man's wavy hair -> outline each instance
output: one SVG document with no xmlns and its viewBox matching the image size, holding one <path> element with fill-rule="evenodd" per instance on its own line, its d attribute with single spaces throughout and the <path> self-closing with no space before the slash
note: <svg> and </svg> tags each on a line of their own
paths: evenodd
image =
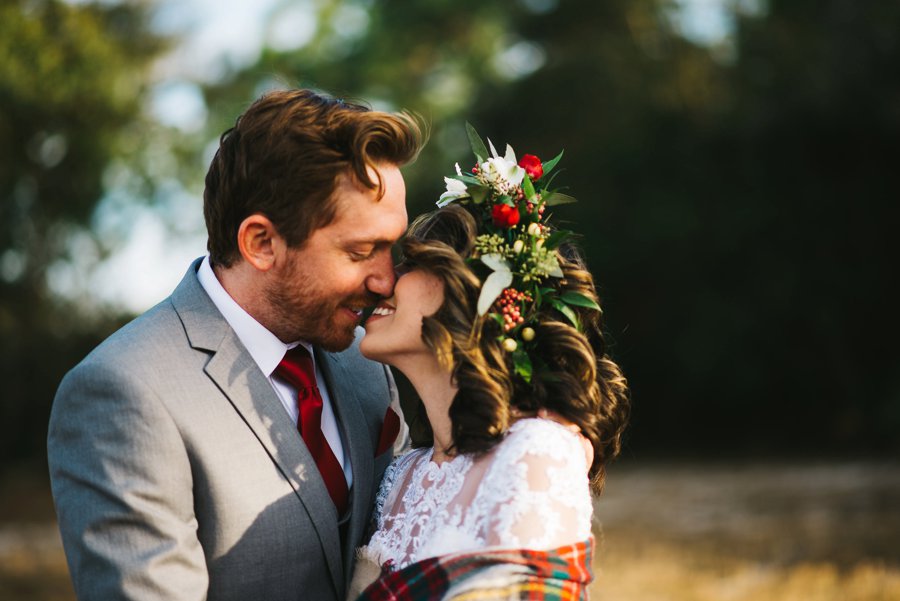
<svg viewBox="0 0 900 601">
<path fill-rule="evenodd" d="M 443 365 L 450 368 L 458 391 L 449 409 L 455 452 L 483 454 L 499 442 L 511 424 L 513 408 L 528 416 L 546 407 L 578 426 L 594 448 L 594 459 L 589 471 L 593 492 L 601 492 L 607 464 L 620 453 L 623 432 L 628 421 L 630 402 L 626 379 L 617 364 L 607 355 L 599 311 L 573 306 L 584 331 L 578 331 L 567 318 L 547 303 L 542 306 L 535 327 L 537 345 L 530 355 L 542 368 L 535 370 L 530 385 L 515 374 L 510 355 L 501 347 L 499 326 L 494 319 L 476 314 L 482 281 L 469 263 L 478 229 L 477 219 L 461 205 L 452 205 L 416 218 L 401 243 L 402 261 L 407 268 L 419 268 L 438 276 L 444 283 L 444 302 L 435 314 L 423 319 L 422 338 Z M 564 278 L 548 278 L 546 284 L 560 290 L 577 292 L 600 303 L 590 274 L 575 247 L 567 244 L 557 252 Z M 432 440 L 416 442 L 431 445 Z"/>
<path fill-rule="evenodd" d="M 366 169 L 381 162 L 401 166 L 415 159 L 423 143 L 423 133 L 416 119 L 407 113 L 386 113 L 309 90 L 272 91 L 254 102 L 220 138 L 220 144 L 207 174 L 204 195 L 204 214 L 208 232 L 208 248 L 213 265 L 228 267 L 240 259 L 237 243 L 238 228 L 246 217 L 259 212 L 270 219 L 290 247 L 300 247 L 314 230 L 328 225 L 335 217 L 337 201 L 333 194 L 340 176 L 349 175 L 364 187 L 383 193 L 382 182 L 373 180 Z"/>
</svg>

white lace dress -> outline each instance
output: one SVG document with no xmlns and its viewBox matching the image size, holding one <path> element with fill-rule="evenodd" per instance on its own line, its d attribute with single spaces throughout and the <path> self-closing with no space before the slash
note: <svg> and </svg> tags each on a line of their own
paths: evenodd
<svg viewBox="0 0 900 601">
<path fill-rule="evenodd" d="M 377 498 L 375 511 L 377 530 L 366 547 L 361 550 L 361 556 L 380 565 L 390 562 L 396 570 L 426 558 L 452 553 L 489 548 L 524 548 L 545 550 L 588 539 L 591 529 L 592 506 L 584 454 L 577 436 L 557 423 L 542 419 L 524 419 L 514 424 L 503 441 L 484 456 L 459 455 L 439 465 L 431 461 L 433 449 L 416 449 L 396 459 L 386 472 Z"/>
</svg>

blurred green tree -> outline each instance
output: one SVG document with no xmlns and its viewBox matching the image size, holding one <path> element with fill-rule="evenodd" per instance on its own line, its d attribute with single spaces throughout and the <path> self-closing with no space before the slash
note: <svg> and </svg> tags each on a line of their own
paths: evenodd
<svg viewBox="0 0 900 601">
<path fill-rule="evenodd" d="M 467 0 L 318 0 L 302 3 L 284 1 L 273 9 L 266 31 L 268 44 L 252 66 L 233 65 L 215 81 L 202 82 L 208 113 L 205 130 L 171 143 L 176 175 L 194 191 L 209 146 L 251 100 L 270 87 L 307 86 L 370 102 L 377 108 L 417 110 L 431 126 L 431 140 L 418 162 L 406 171 L 412 214 L 431 208 L 453 163 L 470 161 L 463 124 L 467 120 L 496 142 L 545 157 L 567 150 L 560 179 L 581 202 L 558 210 L 559 221 L 576 223 L 605 301 L 615 357 L 624 365 L 636 395 L 631 444 L 635 454 L 897 451 L 900 423 L 900 352 L 892 343 L 900 334 L 895 317 L 898 177 L 893 165 L 900 153 L 900 5 L 890 0 L 762 1 L 729 2 L 735 31 L 714 44 L 693 42 L 678 29 L 678 2 L 667 0 L 518 0 L 504 4 Z M 98 201 L 127 164 L 129 199 L 150 198 L 160 175 L 147 172 L 146 139 L 157 131 L 140 113 L 148 67 L 162 45 L 147 29 L 149 3 L 70 4 L 59 0 L 19 0 L 0 7 L 0 359 L 7 386 L 0 402 L 0 450 L 4 457 L 41 455 L 48 406 L 60 376 L 112 327 L 110 321 L 94 322 L 60 293 L 66 261 L 100 258 L 109 246 L 89 230 Z"/>
<path fill-rule="evenodd" d="M 105 319 L 55 293 L 65 286 L 65 273 L 58 268 L 67 261 L 96 261 L 106 249 L 105 243 L 90 232 L 91 217 L 104 192 L 104 173 L 113 159 L 129 160 L 141 145 L 141 97 L 147 85 L 146 68 L 164 45 L 149 29 L 145 2 L 73 4 L 59 0 L 12 0 L 0 4 L 0 380 L 4 381 L 0 404 L 0 454 L 6 462 L 43 457 L 47 415 L 55 390 L 63 374 L 112 328 L 114 319 Z"/>
<path fill-rule="evenodd" d="M 900 333 L 893 309 L 899 276 L 891 258 L 900 254 L 893 230 L 899 222 L 900 174 L 894 166 L 900 153 L 900 4 L 833 0 L 827 3 L 771 1 L 765 10 L 740 12 L 741 3 L 732 3 L 737 28 L 727 47 L 702 48 L 671 34 L 650 2 L 568 3 L 522 31 L 554 57 L 538 74 L 482 99 L 478 112 L 503 137 L 534 137 L 534 148 L 568 147 L 569 183 L 583 201 L 566 216 L 587 225 L 584 243 L 607 300 L 609 321 L 636 395 L 633 437 L 636 447 L 664 452 L 863 454 L 899 449 L 895 433 L 900 427 L 900 352 L 892 342 Z"/>
<path fill-rule="evenodd" d="M 456 161 L 469 160 L 461 124 L 471 120 L 483 134 L 547 157 L 565 147 L 565 181 L 582 203 L 558 211 L 561 219 L 579 224 L 585 248 L 607 302 L 610 329 L 635 391 L 634 446 L 644 452 L 819 453 L 896 451 L 896 430 L 900 425 L 900 352 L 888 342 L 900 334 L 892 314 L 898 275 L 888 257 L 899 256 L 892 231 L 898 221 L 898 176 L 893 164 L 900 152 L 900 4 L 887 0 L 859 4 L 851 0 L 742 2 L 728 3 L 736 30 L 716 44 L 702 45 L 683 37 L 677 27 L 677 3 L 660 0 L 563 1 L 527 0 L 502 5 L 464 0 L 452 2 L 322 1 L 314 4 L 317 32 L 297 48 L 267 49 L 256 64 L 207 89 L 211 105 L 278 84 L 319 86 L 340 95 L 348 90 L 379 105 L 419 110 L 432 124 L 432 143 L 408 175 L 412 212 L 429 208 L 441 187 L 440 176 Z"/>
</svg>

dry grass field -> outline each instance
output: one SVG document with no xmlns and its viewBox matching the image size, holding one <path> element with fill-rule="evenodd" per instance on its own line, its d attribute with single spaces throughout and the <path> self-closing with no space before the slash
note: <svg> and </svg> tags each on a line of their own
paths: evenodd
<svg viewBox="0 0 900 601">
<path fill-rule="evenodd" d="M 823 465 L 756 465 L 741 466 L 670 465 L 613 467 L 605 491 L 594 507 L 599 522 L 595 580 L 592 599 L 629 601 L 900 601 L 900 466 L 863 464 Z"/>
<path fill-rule="evenodd" d="M 593 600 L 631 601 L 900 601 L 900 465 L 885 464 L 708 466 L 710 465 L 615 465 L 609 476 L 606 490 L 596 504 L 597 521 L 596 580 L 592 588 Z M 0 601 L 60 601 L 74 599 L 45 483 L 22 477 L 0 483 Z"/>
</svg>

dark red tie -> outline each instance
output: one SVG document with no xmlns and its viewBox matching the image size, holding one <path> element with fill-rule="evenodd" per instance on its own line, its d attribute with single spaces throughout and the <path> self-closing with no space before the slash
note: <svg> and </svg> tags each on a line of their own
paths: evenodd
<svg viewBox="0 0 900 601">
<path fill-rule="evenodd" d="M 299 412 L 297 427 L 315 462 L 340 516 L 346 511 L 348 500 L 348 488 L 344 473 L 321 429 L 321 420 L 323 401 L 316 383 L 314 365 L 310 354 L 301 344 L 288 351 L 274 372 L 297 389 L 297 400 Z"/>
</svg>

